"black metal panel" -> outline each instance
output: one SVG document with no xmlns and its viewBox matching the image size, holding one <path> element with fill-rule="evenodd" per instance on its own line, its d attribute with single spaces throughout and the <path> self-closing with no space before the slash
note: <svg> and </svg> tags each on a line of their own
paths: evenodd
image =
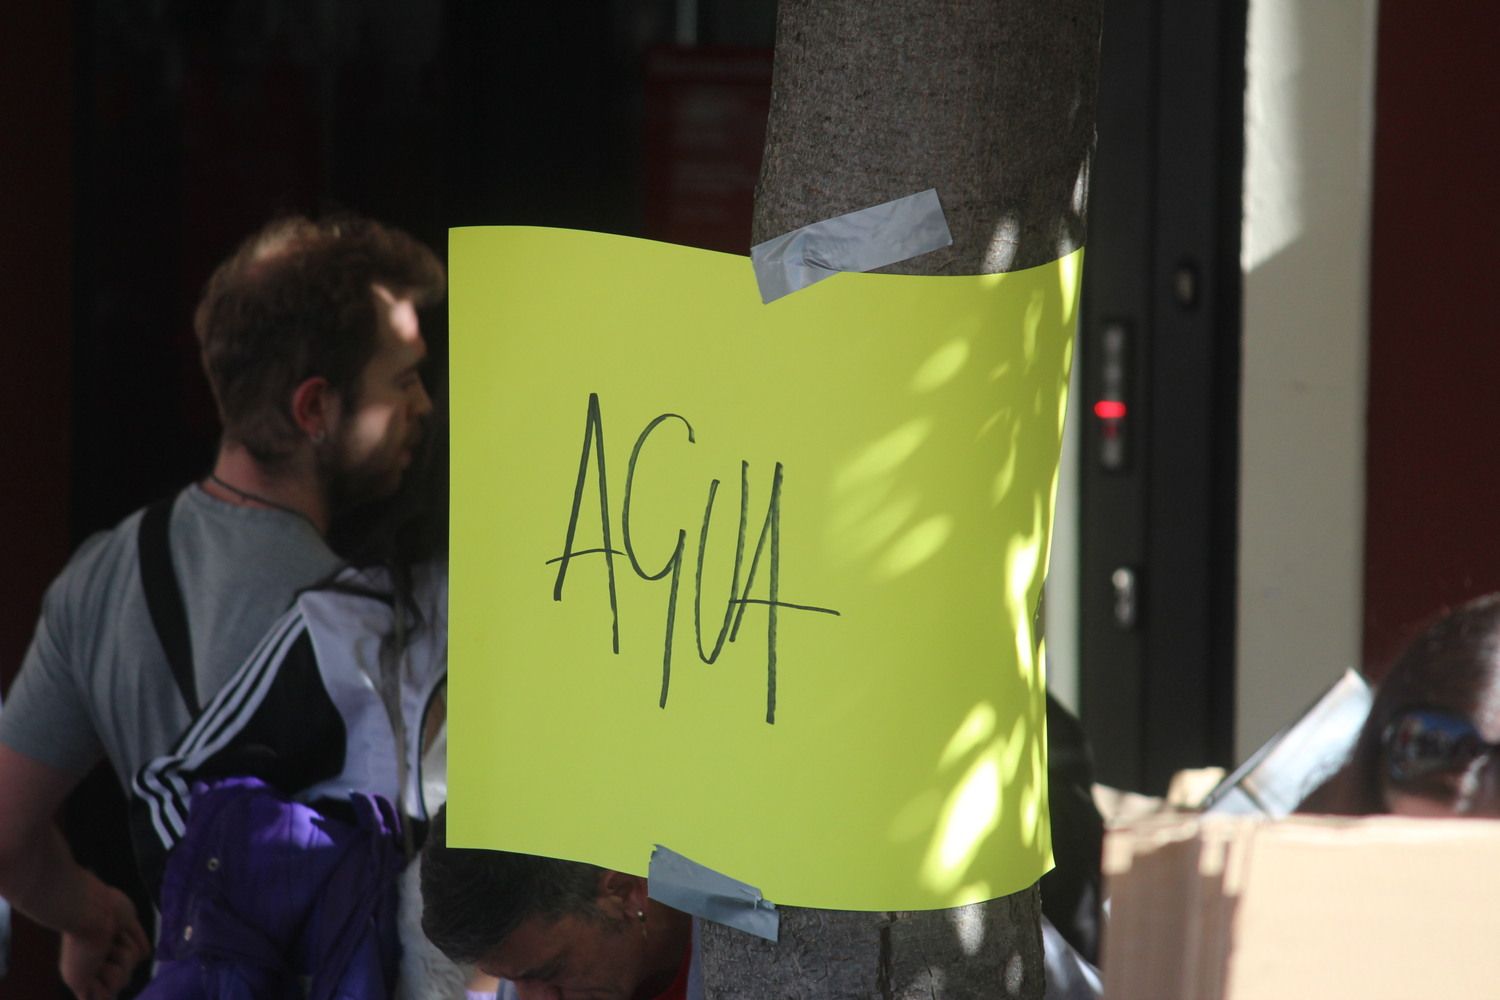
<svg viewBox="0 0 1500 1000">
<path fill-rule="evenodd" d="M 1239 241 L 1243 116 L 1244 4 L 1193 0 L 1135 0 L 1107 5 L 1099 109 L 1099 151 L 1091 190 L 1089 251 L 1083 298 L 1082 386 L 1085 393 L 1080 509 L 1080 710 L 1105 783 L 1159 793 L 1177 768 L 1230 762 L 1232 719 L 1239 351 Z M 1121 334 L 1127 345 L 1123 400 L 1110 359 L 1118 361 Z"/>
<path fill-rule="evenodd" d="M 1115 620 L 1114 572 L 1125 569 L 1141 577 L 1146 551 L 1145 484 L 1152 456 L 1142 433 L 1149 413 L 1149 401 L 1140 390 L 1147 385 L 1151 301 L 1142 263 L 1151 260 L 1155 104 L 1156 0 L 1116 0 L 1105 7 L 1098 104 L 1098 145 L 1090 183 L 1089 230 L 1082 301 L 1081 386 L 1084 394 L 1080 486 L 1080 713 L 1095 753 L 1099 780 L 1124 788 L 1139 785 L 1142 733 L 1140 665 L 1145 645 L 1139 627 L 1123 627 Z M 1105 445 L 1092 406 L 1106 391 L 1100 342 L 1108 325 L 1123 324 L 1130 339 L 1129 412 L 1120 427 L 1129 461 L 1119 471 L 1105 468 Z M 1137 604 L 1137 622 L 1147 609 Z"/>
</svg>

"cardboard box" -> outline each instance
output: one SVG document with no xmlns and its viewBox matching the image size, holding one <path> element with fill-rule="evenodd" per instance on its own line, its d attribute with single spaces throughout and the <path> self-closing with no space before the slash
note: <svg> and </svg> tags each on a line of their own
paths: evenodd
<svg viewBox="0 0 1500 1000">
<path fill-rule="evenodd" d="M 1414 998 L 1500 998 L 1500 821 L 1456 820 L 1294 818 L 1273 821 L 1250 817 L 1165 817 L 1108 834 L 1103 860 L 1111 913 L 1103 945 L 1104 993 L 1111 1000 L 1410 1000 Z"/>
</svg>

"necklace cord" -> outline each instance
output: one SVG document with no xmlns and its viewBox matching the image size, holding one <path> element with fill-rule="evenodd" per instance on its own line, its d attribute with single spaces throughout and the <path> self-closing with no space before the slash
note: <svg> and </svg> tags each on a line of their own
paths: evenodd
<svg viewBox="0 0 1500 1000">
<path fill-rule="evenodd" d="M 207 478 L 216 485 L 243 500 L 259 504 L 307 519 L 307 514 L 293 507 L 237 487 L 219 477 L 216 473 L 210 472 Z"/>
</svg>

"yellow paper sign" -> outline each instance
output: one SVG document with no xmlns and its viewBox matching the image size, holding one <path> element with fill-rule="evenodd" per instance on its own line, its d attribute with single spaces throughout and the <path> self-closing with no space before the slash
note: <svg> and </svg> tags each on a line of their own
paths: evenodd
<svg viewBox="0 0 1500 1000">
<path fill-rule="evenodd" d="M 463 228 L 450 232 L 453 445 L 450 640 L 449 843 L 564 857 L 642 875 L 658 842 L 788 905 L 843 909 L 937 909 L 1006 894 L 1030 885 L 1051 865 L 1045 784 L 1043 685 L 1035 623 L 1048 549 L 1082 252 L 1032 270 L 972 278 L 842 274 L 764 306 L 747 258 L 619 237 L 529 228 Z"/>
</svg>

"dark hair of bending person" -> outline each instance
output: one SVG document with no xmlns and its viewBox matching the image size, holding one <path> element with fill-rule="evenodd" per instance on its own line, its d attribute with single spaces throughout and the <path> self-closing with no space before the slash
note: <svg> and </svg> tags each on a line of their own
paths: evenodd
<svg viewBox="0 0 1500 1000">
<path fill-rule="evenodd" d="M 423 930 L 434 944 L 456 962 L 476 965 L 485 973 L 512 982 L 521 1000 L 536 1000 L 577 994 L 626 1000 L 656 997 L 685 980 L 691 960 L 691 918 L 648 897 L 646 879 L 577 862 L 499 851 L 447 847 L 446 808 L 437 814 L 422 855 Z"/>
</svg>

